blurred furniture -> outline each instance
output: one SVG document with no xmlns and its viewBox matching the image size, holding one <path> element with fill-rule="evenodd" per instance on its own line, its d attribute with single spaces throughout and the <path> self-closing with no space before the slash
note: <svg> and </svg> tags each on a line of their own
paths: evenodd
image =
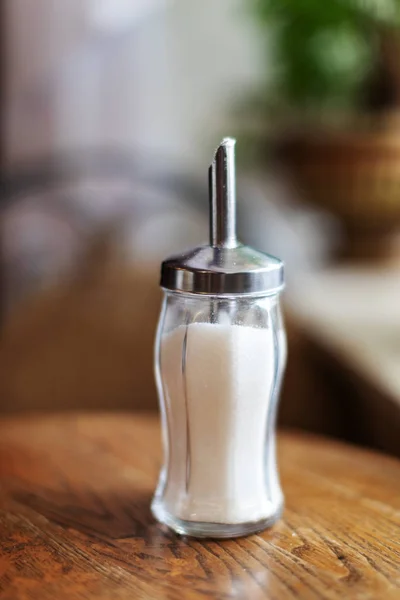
<svg viewBox="0 0 400 600">
<path fill-rule="evenodd" d="M 292 341 L 292 361 L 297 364 L 289 366 L 289 377 L 284 409 L 286 422 L 312 430 L 328 433 L 351 441 L 387 451 L 400 456 L 400 368 L 400 270 L 396 268 L 388 269 L 349 267 L 330 270 L 306 277 L 287 294 L 287 308 L 293 328 Z"/>
<path fill-rule="evenodd" d="M 207 225 L 201 211 L 186 202 L 186 198 L 196 199 L 203 191 L 155 157 L 97 150 L 61 157 L 7 174 L 4 183 L 4 203 L 1 215 L 2 250 L 1 267 L 2 330 L 0 338 L 0 412 L 41 409 L 102 408 L 130 409 L 155 408 L 157 404 L 153 372 L 153 344 L 161 298 L 158 285 L 160 263 L 163 257 L 186 246 L 201 243 Z"/>
<path fill-rule="evenodd" d="M 397 501 L 400 494 L 400 463 L 387 457 L 308 435 L 281 434 L 279 455 L 287 503 L 283 519 L 273 529 L 251 537 L 228 541 L 196 540 L 178 537 L 155 523 L 148 510 L 161 460 L 160 433 L 157 418 L 150 416 L 105 414 L 34 417 L 9 417 L 0 419 L 0 592 L 3 599 L 72 600 L 83 598 L 100 600 L 137 598 L 152 600 L 156 598 L 180 599 L 229 598 L 332 599 L 399 598 L 398 558 L 400 550 L 400 520 Z"/>
</svg>

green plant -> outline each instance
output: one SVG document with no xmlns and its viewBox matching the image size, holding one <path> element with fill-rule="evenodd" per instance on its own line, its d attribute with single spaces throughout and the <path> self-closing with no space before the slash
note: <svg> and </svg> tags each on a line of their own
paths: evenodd
<svg viewBox="0 0 400 600">
<path fill-rule="evenodd" d="M 382 58 L 382 40 L 391 37 L 400 24 L 400 0 L 253 0 L 255 13 L 268 41 L 268 52 L 272 59 L 272 77 L 267 93 L 268 101 L 281 109 L 309 110 L 354 109 L 371 102 L 382 106 L 394 101 L 395 94 L 389 89 L 394 75 L 386 66 L 387 56 Z M 391 50 L 392 55 L 400 48 L 396 44 Z M 378 95 L 378 100 L 373 100 Z"/>
</svg>

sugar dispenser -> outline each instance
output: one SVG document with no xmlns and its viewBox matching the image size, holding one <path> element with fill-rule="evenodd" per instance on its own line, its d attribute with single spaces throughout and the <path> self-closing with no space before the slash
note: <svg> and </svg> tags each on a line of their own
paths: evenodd
<svg viewBox="0 0 400 600">
<path fill-rule="evenodd" d="M 210 207 L 210 244 L 167 259 L 162 263 L 161 284 L 164 295 L 155 348 L 155 368 L 162 420 L 164 463 L 151 509 L 155 517 L 178 533 L 196 537 L 228 538 L 250 534 L 271 526 L 280 517 L 283 501 L 276 461 L 275 438 L 277 405 L 286 359 L 286 338 L 278 299 L 284 286 L 284 266 L 281 260 L 259 252 L 238 242 L 236 228 L 235 139 L 227 138 L 220 143 L 209 171 Z"/>
</svg>

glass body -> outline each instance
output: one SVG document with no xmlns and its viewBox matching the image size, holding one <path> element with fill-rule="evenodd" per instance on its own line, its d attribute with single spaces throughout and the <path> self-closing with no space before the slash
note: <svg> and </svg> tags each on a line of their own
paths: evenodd
<svg viewBox="0 0 400 600">
<path fill-rule="evenodd" d="M 162 419 L 164 462 L 152 506 L 153 513 L 157 519 L 179 533 L 199 537 L 232 537 L 249 534 L 270 526 L 280 517 L 283 501 L 276 461 L 275 438 L 277 406 L 286 359 L 286 340 L 278 296 L 254 297 L 243 296 L 223 297 L 192 295 L 166 291 L 157 333 L 155 352 L 155 369 Z"/>
</svg>

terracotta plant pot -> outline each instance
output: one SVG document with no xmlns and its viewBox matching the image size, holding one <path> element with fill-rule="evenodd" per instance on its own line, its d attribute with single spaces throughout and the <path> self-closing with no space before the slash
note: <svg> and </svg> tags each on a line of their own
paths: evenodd
<svg viewBox="0 0 400 600">
<path fill-rule="evenodd" d="M 329 211 L 339 219 L 343 226 L 345 244 L 343 255 L 349 258 L 386 258 L 396 256 L 400 257 L 400 248 L 397 240 L 400 229 L 400 128 L 396 122 L 391 131 L 367 132 L 330 132 L 311 134 L 298 134 L 287 138 L 279 144 L 281 157 L 302 197 L 314 205 Z"/>
</svg>

